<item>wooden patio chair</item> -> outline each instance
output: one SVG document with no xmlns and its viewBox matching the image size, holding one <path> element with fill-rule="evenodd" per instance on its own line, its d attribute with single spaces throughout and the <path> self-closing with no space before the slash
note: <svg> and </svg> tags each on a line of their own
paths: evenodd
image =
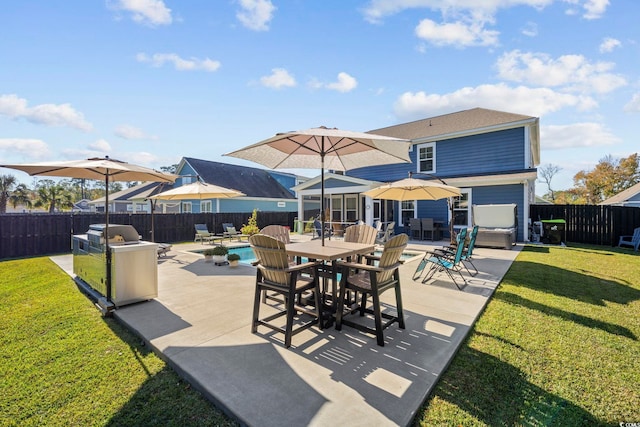
<svg viewBox="0 0 640 427">
<path fill-rule="evenodd" d="M 286 244 L 291 243 L 289 229 L 283 226 L 279 225 L 268 225 L 260 230 L 260 234 L 266 235 L 274 238 Z M 262 297 L 262 303 L 266 302 L 266 299 L 270 299 L 276 301 L 283 302 L 283 300 L 279 298 L 273 293 L 269 293 L 265 291 Z M 289 257 L 289 265 L 292 266 L 296 264 L 296 260 L 292 257 Z"/>
<path fill-rule="evenodd" d="M 384 232 L 380 233 L 379 231 L 376 241 L 377 244 L 381 244 L 382 245 L 386 243 L 394 235 L 395 231 L 395 221 L 391 221 L 387 226 Z"/>
<path fill-rule="evenodd" d="M 291 346 L 292 336 L 316 324 L 321 328 L 321 298 L 317 270 L 320 262 L 309 262 L 293 266 L 289 265 L 289 259 L 283 242 L 272 237 L 260 234 L 255 234 L 248 239 L 257 259 L 256 284 L 254 299 L 251 332 L 256 334 L 259 326 L 265 326 L 277 332 L 284 334 L 284 344 L 287 348 Z M 277 312 L 260 319 L 261 295 L 264 291 L 274 292 L 281 295 L 284 303 L 276 307 L 272 306 Z M 312 319 L 294 328 L 294 317 L 299 313 L 310 315 Z M 286 318 L 284 327 L 272 321 L 283 316 Z M 314 298 L 303 298 L 302 294 L 311 293 Z M 301 273 L 311 270 L 311 275 Z M 313 305 L 305 304 L 313 301 Z"/>
<path fill-rule="evenodd" d="M 407 245 L 408 237 L 405 233 L 392 238 L 386 242 L 382 254 L 377 260 L 377 265 L 337 261 L 335 264 L 342 272 L 336 317 L 336 330 L 341 330 L 343 324 L 371 334 L 375 335 L 379 346 L 384 346 L 383 331 L 395 322 L 401 329 L 405 329 L 400 283 L 399 268 L 401 264 L 400 258 Z M 394 289 L 396 298 L 396 315 L 382 312 L 382 305 L 380 299 L 381 294 L 390 289 Z M 359 309 L 351 310 L 346 313 L 344 305 L 347 291 L 354 291 L 362 295 Z M 363 323 L 351 321 L 343 318 L 347 314 L 352 314 L 357 310 L 362 317 L 366 313 L 373 314 L 375 326 L 373 328 Z M 370 295 L 372 300 L 372 308 L 367 308 L 367 300 Z M 387 320 L 384 324 L 383 319 Z"/>
<path fill-rule="evenodd" d="M 627 246 L 633 247 L 634 251 L 638 251 L 640 244 L 640 226 L 634 230 L 633 235 L 620 236 L 619 240 L 618 247 Z"/>
</svg>

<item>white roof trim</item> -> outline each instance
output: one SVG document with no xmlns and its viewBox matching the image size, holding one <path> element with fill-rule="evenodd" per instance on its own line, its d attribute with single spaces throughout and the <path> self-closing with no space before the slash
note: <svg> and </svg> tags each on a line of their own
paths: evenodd
<svg viewBox="0 0 640 427">
<path fill-rule="evenodd" d="M 523 172 L 519 173 L 498 175 L 474 176 L 472 177 L 450 178 L 445 180 L 448 185 L 459 187 L 472 187 L 498 185 L 519 184 L 526 182 L 536 181 L 537 177 L 537 172 Z"/>
</svg>

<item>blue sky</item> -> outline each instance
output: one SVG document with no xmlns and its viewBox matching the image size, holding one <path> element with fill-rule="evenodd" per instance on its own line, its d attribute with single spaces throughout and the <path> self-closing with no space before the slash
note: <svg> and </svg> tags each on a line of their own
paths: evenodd
<svg viewBox="0 0 640 427">
<path fill-rule="evenodd" d="M 324 126 L 364 131 L 476 107 L 488 108 L 541 117 L 541 164 L 555 163 L 563 169 L 552 182 L 555 190 L 571 187 L 574 173 L 591 168 L 604 156 L 625 157 L 639 151 L 637 139 L 640 117 L 640 34 L 637 19 L 640 14 L 640 2 L 633 0 L 386 0 L 357 1 L 269 0 L 105 0 L 23 0 L 3 3 L 0 21 L 0 164 L 105 156 L 156 168 L 178 162 L 184 156 L 261 167 L 222 154 L 262 140 L 278 132 Z M 32 179 L 15 170 L 3 169 L 28 184 Z M 537 194 L 546 192 L 546 185 L 537 183 Z M 298 170 L 303 175 L 312 176 L 318 171 Z"/>
</svg>

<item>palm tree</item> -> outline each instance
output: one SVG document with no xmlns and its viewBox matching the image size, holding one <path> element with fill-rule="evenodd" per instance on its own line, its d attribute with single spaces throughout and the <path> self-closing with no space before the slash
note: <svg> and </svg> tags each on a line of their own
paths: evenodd
<svg viewBox="0 0 640 427">
<path fill-rule="evenodd" d="M 7 203 L 11 194 L 16 183 L 16 178 L 12 175 L 0 175 L 0 214 L 6 213 Z"/>
<path fill-rule="evenodd" d="M 56 183 L 52 180 L 40 180 L 36 190 L 37 198 L 34 204 L 37 207 L 48 207 L 49 214 L 55 212 L 57 207 L 64 208 L 69 208 L 73 206 L 73 197 L 71 191 L 69 191 L 68 186 L 64 182 Z"/>
<path fill-rule="evenodd" d="M 24 184 L 19 184 L 9 197 L 9 201 L 15 210 L 18 205 L 22 205 L 30 209 L 33 205 L 32 198 L 34 193 Z"/>
</svg>

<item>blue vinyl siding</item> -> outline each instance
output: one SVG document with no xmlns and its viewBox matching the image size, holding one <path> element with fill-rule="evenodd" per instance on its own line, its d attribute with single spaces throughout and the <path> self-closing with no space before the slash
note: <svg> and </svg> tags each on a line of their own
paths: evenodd
<svg viewBox="0 0 640 427">
<path fill-rule="evenodd" d="M 298 207 L 297 200 L 289 200 L 285 201 L 285 207 L 278 207 L 278 201 L 272 201 L 244 200 L 238 199 L 220 199 L 220 212 L 230 213 L 243 212 L 251 212 L 255 209 L 267 212 L 297 212 Z M 216 203 L 214 199 L 213 210 L 215 211 L 216 207 Z"/>
<path fill-rule="evenodd" d="M 523 169 L 525 165 L 524 140 L 524 127 L 439 141 L 436 144 L 436 176 L 461 176 L 486 173 L 488 174 Z M 407 177 L 409 171 L 417 172 L 417 148 L 415 144 L 410 154 L 411 163 L 405 163 L 366 167 L 347 171 L 347 175 L 370 180 L 385 182 L 399 180 Z"/>
<path fill-rule="evenodd" d="M 418 218 L 432 218 L 436 221 L 438 221 L 448 225 L 448 208 L 447 199 L 441 199 L 443 200 L 431 201 L 418 201 L 418 207 L 417 212 Z"/>
<path fill-rule="evenodd" d="M 295 196 L 295 192 L 290 189 L 296 185 L 296 180 L 294 176 L 289 175 L 280 173 L 273 171 L 269 171 L 270 175 L 286 189 L 293 195 Z"/>
<path fill-rule="evenodd" d="M 517 128 L 502 131 L 470 136 L 437 142 L 436 148 L 436 174 L 441 176 L 466 175 L 484 173 L 491 173 L 523 169 L 525 165 L 524 152 L 524 128 Z"/>
<path fill-rule="evenodd" d="M 522 241 L 524 234 L 524 228 L 525 224 L 523 224 L 525 216 L 523 209 L 524 189 L 524 185 L 512 184 L 514 185 L 495 186 L 477 187 L 472 189 L 472 203 L 476 205 L 495 204 L 505 204 L 514 203 L 517 205 L 518 225 L 518 233 L 517 240 Z"/>
</svg>

